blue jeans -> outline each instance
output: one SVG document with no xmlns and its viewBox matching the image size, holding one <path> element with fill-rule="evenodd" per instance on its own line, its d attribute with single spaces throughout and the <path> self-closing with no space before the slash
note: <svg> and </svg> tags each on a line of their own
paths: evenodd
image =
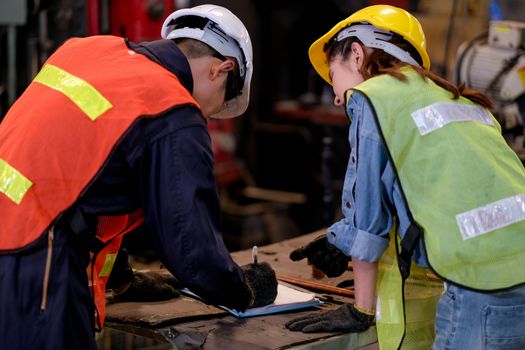
<svg viewBox="0 0 525 350">
<path fill-rule="evenodd" d="M 489 293 L 483 293 L 462 288 L 455 285 L 447 284 L 445 292 L 438 302 L 436 317 L 436 336 L 433 347 L 434 350 L 521 350 L 525 349 L 525 284 L 508 290 Z"/>
</svg>

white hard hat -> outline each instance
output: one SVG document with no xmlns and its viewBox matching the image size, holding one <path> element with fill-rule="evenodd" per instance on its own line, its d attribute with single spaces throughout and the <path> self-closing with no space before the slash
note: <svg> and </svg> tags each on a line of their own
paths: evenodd
<svg viewBox="0 0 525 350">
<path fill-rule="evenodd" d="M 250 86 L 253 69 L 253 56 L 251 40 L 248 32 L 243 23 L 230 11 L 223 7 L 215 5 L 201 5 L 195 7 L 177 10 L 167 17 L 162 26 L 161 35 L 163 39 L 189 38 L 204 42 L 223 56 L 233 57 L 237 60 L 239 68 L 239 76 L 242 87 L 234 97 L 226 101 L 223 110 L 217 114 L 210 116 L 214 118 L 230 118 L 238 116 L 245 112 L 249 102 Z"/>
</svg>

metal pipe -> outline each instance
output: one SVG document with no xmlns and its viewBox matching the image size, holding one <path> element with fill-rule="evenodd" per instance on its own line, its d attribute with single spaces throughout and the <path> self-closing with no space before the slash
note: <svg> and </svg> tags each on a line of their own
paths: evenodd
<svg viewBox="0 0 525 350">
<path fill-rule="evenodd" d="M 16 73 L 17 69 L 16 62 L 16 25 L 8 25 L 7 28 L 7 52 L 8 56 L 7 69 L 7 86 L 8 106 L 11 106 L 14 102 L 16 98 L 16 83 L 17 77 Z"/>
<path fill-rule="evenodd" d="M 282 281 L 314 291 L 328 293 L 343 296 L 354 298 L 354 291 L 344 288 L 337 287 L 322 283 L 316 282 L 295 277 L 291 276 L 277 274 L 277 279 Z"/>
</svg>

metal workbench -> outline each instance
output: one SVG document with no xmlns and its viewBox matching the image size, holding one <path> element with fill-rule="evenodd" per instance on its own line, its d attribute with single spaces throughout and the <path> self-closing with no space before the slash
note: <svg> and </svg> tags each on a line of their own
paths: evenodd
<svg viewBox="0 0 525 350">
<path fill-rule="evenodd" d="M 162 302 L 138 303 L 123 302 L 109 304 L 107 310 L 107 318 L 104 332 L 105 340 L 99 340 L 99 349 L 114 349 L 119 347 L 111 344 L 109 335 L 113 334 L 120 337 L 121 348 L 160 349 L 233 349 L 237 350 L 272 349 L 376 349 L 376 335 L 375 326 L 364 332 L 355 334 L 321 333 L 307 334 L 300 332 L 292 332 L 284 327 L 284 323 L 293 318 L 314 313 L 318 313 L 337 308 L 343 303 L 353 301 L 350 297 L 317 292 L 317 297 L 323 301 L 323 305 L 313 308 L 279 314 L 245 318 L 237 318 L 219 308 L 185 296 Z M 287 257 L 292 250 L 307 243 L 323 232 L 319 231 L 259 248 L 259 260 L 270 263 L 278 275 L 285 275 L 336 286 L 343 281 L 353 279 L 352 271 L 348 271 L 338 278 L 313 278 L 312 267 L 305 261 L 293 262 Z M 241 265 L 251 262 L 251 249 L 232 253 L 235 261 Z"/>
</svg>

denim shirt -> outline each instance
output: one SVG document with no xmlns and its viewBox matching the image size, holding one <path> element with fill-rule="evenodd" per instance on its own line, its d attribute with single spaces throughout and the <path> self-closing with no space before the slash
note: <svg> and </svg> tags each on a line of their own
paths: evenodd
<svg viewBox="0 0 525 350">
<path fill-rule="evenodd" d="M 403 236 L 410 224 L 405 202 L 400 191 L 393 167 L 379 133 L 374 119 L 373 110 L 366 97 L 362 93 L 355 91 L 347 102 L 346 111 L 351 123 L 349 130 L 349 142 L 351 150 L 347 167 L 342 195 L 342 211 L 344 218 L 330 226 L 327 231 L 328 241 L 346 254 L 360 260 L 375 262 L 379 260 L 386 249 L 389 241 L 389 234 L 396 216 L 399 224 L 399 231 Z M 422 238 L 412 258 L 420 265 L 427 266 Z"/>
</svg>

